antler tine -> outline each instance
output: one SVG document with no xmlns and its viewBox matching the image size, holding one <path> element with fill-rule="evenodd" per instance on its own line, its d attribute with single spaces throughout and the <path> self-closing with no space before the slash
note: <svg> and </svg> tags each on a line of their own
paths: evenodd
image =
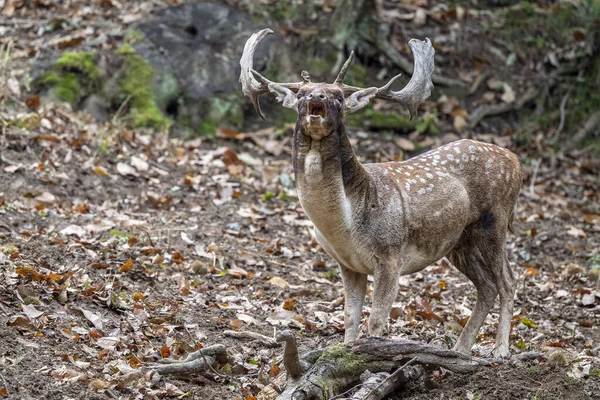
<svg viewBox="0 0 600 400">
<path fill-rule="evenodd" d="M 265 118 L 260 108 L 259 96 L 269 92 L 269 84 L 274 83 L 261 75 L 253 69 L 253 59 L 256 48 L 266 36 L 274 32 L 267 28 L 253 34 L 246 42 L 240 62 L 241 70 L 239 79 L 241 84 L 243 93 L 250 98 L 259 117 L 264 120 Z M 291 90 L 296 91 L 302 86 L 303 82 L 295 83 L 277 83 L 280 85 Z"/>
<path fill-rule="evenodd" d="M 354 50 L 352 50 L 348 58 L 343 65 L 337 77 L 334 82 L 334 84 L 341 86 L 343 85 L 343 80 L 345 76 L 354 57 Z"/>
<path fill-rule="evenodd" d="M 413 38 L 408 42 L 411 49 L 414 57 L 414 67 L 413 74 L 408 84 L 402 89 L 395 92 L 390 89 L 393 82 L 401 76 L 399 75 L 395 76 L 385 85 L 378 89 L 376 97 L 395 101 L 404 105 L 408 108 L 411 118 L 416 117 L 418 106 L 431 95 L 433 84 L 431 80 L 431 76 L 434 70 L 434 57 L 435 51 L 430 41 L 427 37 L 424 42 Z"/>
</svg>

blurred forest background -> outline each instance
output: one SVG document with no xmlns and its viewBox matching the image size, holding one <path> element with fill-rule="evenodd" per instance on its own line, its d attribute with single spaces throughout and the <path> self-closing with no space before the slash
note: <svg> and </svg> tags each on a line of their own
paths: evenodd
<svg viewBox="0 0 600 400">
<path fill-rule="evenodd" d="M 517 213 L 517 228 L 506 246 L 519 283 L 511 342 L 512 354 L 537 352 L 525 365 L 508 365 L 463 377 L 439 371 L 393 398 L 476 398 L 579 399 L 600 397 L 600 287 L 600 0 L 230 0 L 201 2 L 178 0 L 0 0 L 0 353 L 0 397 L 15 398 L 159 398 L 176 397 L 253 399 L 279 376 L 277 343 L 241 341 L 234 333 L 253 331 L 271 337 L 274 329 L 295 328 L 301 352 L 343 340 L 342 287 L 336 265 L 318 245 L 296 196 L 291 165 L 291 134 L 297 116 L 266 95 L 262 102 L 267 121 L 260 120 L 240 90 L 239 59 L 248 36 L 266 27 L 276 31 L 258 47 L 254 68 L 273 81 L 299 81 L 303 69 L 316 81 L 332 82 L 352 49 L 357 53 L 346 80 L 355 86 L 380 86 L 400 72 L 395 89 L 409 81 L 413 67 L 408 40 L 430 38 L 435 49 L 434 91 L 413 120 L 399 106 L 379 100 L 346 119 L 351 141 L 362 162 L 399 161 L 460 138 L 471 138 L 507 147 L 521 157 L 526 175 Z M 474 306 L 473 286 L 444 260 L 422 273 L 403 279 L 389 334 L 451 347 Z M 190 379 L 131 375 L 146 365 L 217 343 L 229 346 L 227 360 L 214 360 L 215 369 Z M 485 355 L 493 344 L 495 315 L 490 317 L 478 340 L 476 354 Z"/>
</svg>

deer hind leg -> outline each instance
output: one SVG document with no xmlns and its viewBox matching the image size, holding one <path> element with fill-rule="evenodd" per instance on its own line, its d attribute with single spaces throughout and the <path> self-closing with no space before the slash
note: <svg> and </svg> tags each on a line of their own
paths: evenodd
<svg viewBox="0 0 600 400">
<path fill-rule="evenodd" d="M 495 356 L 504 357 L 510 357 L 509 344 L 510 323 L 513 311 L 513 301 L 515 289 L 514 277 L 508 263 L 505 244 L 507 223 L 504 218 L 501 210 L 497 212 L 485 212 L 478 223 L 466 229 L 458 244 L 451 254 L 450 258 L 454 265 L 470 279 L 476 287 L 478 296 L 475 308 L 456 345 L 456 350 L 469 352 L 479 329 L 493 305 L 498 294 L 500 298 L 500 305 L 499 322 L 496 340 Z"/>
<path fill-rule="evenodd" d="M 345 335 L 344 342 L 350 342 L 357 339 L 362 314 L 362 310 L 367 287 L 367 275 L 356 272 L 346 267 L 340 263 L 340 267 L 344 289 L 345 298 L 344 313 Z"/>
<path fill-rule="evenodd" d="M 450 261 L 465 275 L 472 281 L 477 290 L 477 298 L 475 306 L 468 321 L 460 335 L 454 348 L 454 350 L 469 354 L 478 333 L 494 303 L 498 293 L 494 280 L 493 274 L 486 266 L 486 262 L 478 247 L 473 245 L 470 232 L 465 232 L 459 243 L 449 255 Z"/>
<path fill-rule="evenodd" d="M 493 356 L 505 358 L 510 357 L 509 338 L 511 321 L 513 314 L 515 287 L 515 279 L 509 264 L 504 247 L 501 254 L 497 254 L 493 265 L 498 266 L 493 270 L 496 281 L 496 285 L 498 289 L 500 301 L 500 307 L 498 327 L 496 338 L 496 347 L 493 352 Z"/>
<path fill-rule="evenodd" d="M 494 281 L 500 298 L 498 328 L 496 338 L 496 346 L 493 352 L 494 356 L 506 358 L 510 357 L 509 341 L 510 327 L 513 311 L 515 288 L 515 279 L 508 261 L 506 249 L 506 236 L 509 219 L 512 218 L 512 209 L 506 210 L 499 209 L 486 213 L 482 213 L 481 219 L 478 225 L 477 230 L 480 234 L 481 239 L 482 253 L 486 261 L 486 265 L 493 275 Z"/>
</svg>

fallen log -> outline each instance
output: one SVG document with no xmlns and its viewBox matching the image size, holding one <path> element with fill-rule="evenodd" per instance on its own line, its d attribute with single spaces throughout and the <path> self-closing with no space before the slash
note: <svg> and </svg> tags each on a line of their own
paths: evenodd
<svg viewBox="0 0 600 400">
<path fill-rule="evenodd" d="M 326 400 L 336 396 L 354 385 L 368 386 L 364 383 L 360 384 L 366 370 L 374 374 L 384 373 L 392 375 L 381 375 L 377 378 L 373 378 L 365 397 L 351 397 L 371 400 L 384 398 L 391 391 L 399 389 L 420 376 L 419 369 L 406 367 L 408 362 L 430 367 L 443 368 L 458 373 L 471 373 L 480 368 L 502 363 L 502 360 L 477 358 L 456 351 L 444 349 L 435 346 L 408 340 L 397 340 L 373 337 L 359 340 L 352 343 L 330 346 L 316 359 L 309 360 L 305 358 L 302 362 L 290 358 L 298 357 L 297 351 L 285 352 L 283 364 L 293 366 L 286 383 L 279 382 L 274 388 L 283 387 L 283 391 L 276 397 L 272 387 L 258 395 L 258 399 L 268 400 L 272 399 L 285 400 Z M 295 345 L 295 340 L 290 340 L 290 335 L 286 333 L 286 347 Z M 385 384 L 384 390 L 374 390 Z M 313 365 L 306 368 L 306 362 Z M 298 368 L 302 363 L 304 368 Z M 299 373 L 299 369 L 306 372 Z"/>
</svg>

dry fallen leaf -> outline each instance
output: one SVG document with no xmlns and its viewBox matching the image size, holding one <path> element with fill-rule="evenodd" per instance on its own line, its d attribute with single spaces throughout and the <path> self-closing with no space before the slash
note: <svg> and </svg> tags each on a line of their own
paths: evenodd
<svg viewBox="0 0 600 400">
<path fill-rule="evenodd" d="M 36 310 L 34 306 L 32 305 L 28 305 L 24 304 L 22 305 L 23 311 L 31 321 L 45 314 L 41 311 Z"/>
<path fill-rule="evenodd" d="M 586 236 L 586 234 L 584 230 L 576 227 L 570 224 L 568 232 L 566 233 L 574 237 L 585 238 Z"/>
<path fill-rule="evenodd" d="M 131 258 L 130 258 L 121 266 L 120 270 L 121 272 L 125 272 L 130 270 L 133 269 L 133 263 Z"/>
<path fill-rule="evenodd" d="M 510 86 L 506 83 L 504 83 L 503 86 L 504 92 L 501 97 L 502 100 L 506 103 L 511 104 L 515 102 L 516 100 L 516 96 L 514 91 L 511 86 Z"/>
<path fill-rule="evenodd" d="M 97 329 L 102 330 L 103 326 L 103 322 L 101 316 L 98 315 L 90 311 L 80 308 L 79 310 L 82 312 L 86 319 L 88 319 Z"/>
<path fill-rule="evenodd" d="M 273 285 L 282 288 L 284 288 L 289 287 L 289 283 L 285 281 L 285 280 L 279 277 L 274 277 L 269 280 L 269 282 Z"/>
<path fill-rule="evenodd" d="M 85 236 L 86 235 L 86 231 L 83 227 L 76 225 L 69 225 L 69 226 L 61 230 L 60 233 L 67 236 L 72 235 L 73 235 L 77 236 L 81 238 Z"/>
<path fill-rule="evenodd" d="M 131 175 L 132 176 L 138 177 L 139 175 L 136 170 L 136 169 L 129 165 L 121 162 L 120 161 L 117 165 L 117 171 L 120 175 L 125 176 Z"/>
<path fill-rule="evenodd" d="M 48 205 L 52 204 L 56 201 L 56 197 L 52 194 L 49 192 L 45 191 L 36 196 L 35 199 L 36 201 L 41 203 L 48 204 Z"/>
<path fill-rule="evenodd" d="M 99 176 L 108 176 L 108 172 L 101 166 L 98 165 L 94 167 L 94 173 Z"/>
<path fill-rule="evenodd" d="M 396 145 L 401 149 L 405 151 L 412 151 L 416 148 L 413 142 L 405 138 L 401 137 L 395 137 L 393 140 Z"/>
<path fill-rule="evenodd" d="M 291 325 L 300 328 L 304 328 L 304 318 L 295 312 L 281 309 L 273 312 L 269 315 L 266 321 L 275 326 L 282 326 L 287 327 Z"/>
<path fill-rule="evenodd" d="M 132 156 L 130 160 L 131 164 L 136 170 L 140 172 L 144 172 L 149 170 L 149 163 L 144 160 L 138 157 L 134 156 Z"/>
</svg>

